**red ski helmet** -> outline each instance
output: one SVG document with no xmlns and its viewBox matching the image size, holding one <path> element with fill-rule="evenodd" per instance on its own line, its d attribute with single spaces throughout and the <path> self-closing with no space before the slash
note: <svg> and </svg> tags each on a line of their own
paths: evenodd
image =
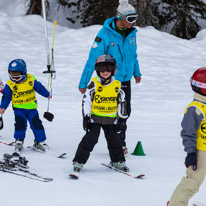
<svg viewBox="0 0 206 206">
<path fill-rule="evenodd" d="M 206 96 L 206 67 L 202 67 L 202 68 L 197 69 L 193 74 L 190 81 L 191 82 L 191 86 L 193 91 L 198 93 L 204 96 Z"/>
</svg>

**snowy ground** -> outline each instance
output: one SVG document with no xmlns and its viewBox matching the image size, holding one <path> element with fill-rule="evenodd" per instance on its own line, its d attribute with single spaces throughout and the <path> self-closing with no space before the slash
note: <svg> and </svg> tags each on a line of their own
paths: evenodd
<svg viewBox="0 0 206 206">
<path fill-rule="evenodd" d="M 131 154 L 140 140 L 147 156 L 137 156 L 129 155 L 126 160 L 132 175 L 144 173 L 146 176 L 144 180 L 137 180 L 127 176 L 108 169 L 100 165 L 101 162 L 109 162 L 109 158 L 104 137 L 100 136 L 99 141 L 85 166 L 79 181 L 73 181 L 67 177 L 72 168 L 72 160 L 78 144 L 84 134 L 82 127 L 81 104 L 82 96 L 78 90 L 78 83 L 92 43 L 101 26 L 94 26 L 77 30 L 57 26 L 54 47 L 55 66 L 57 76 L 53 83 L 53 98 L 50 103 L 50 110 L 55 116 L 53 122 L 49 122 L 42 117 L 47 108 L 47 99 L 38 95 L 39 112 L 46 130 L 49 145 L 57 155 L 63 152 L 67 152 L 67 159 L 57 159 L 54 154 L 42 154 L 27 149 L 22 154 L 29 160 L 30 170 L 44 176 L 52 177 L 55 181 L 48 183 L 43 183 L 4 173 L 0 173 L 1 190 L 1 205 L 12 206 L 82 206 L 86 205 L 95 206 L 129 205 L 156 206 L 164 206 L 169 199 L 174 189 L 185 173 L 184 159 L 185 155 L 179 134 L 181 129 L 180 125 L 186 105 L 193 99 L 193 93 L 189 84 L 189 80 L 193 72 L 198 68 L 206 65 L 205 61 L 206 53 L 205 47 L 206 39 L 206 30 L 202 30 L 195 39 L 189 41 L 177 38 L 166 33 L 160 32 L 151 27 L 139 29 L 137 41 L 140 66 L 143 77 L 141 84 L 136 85 L 132 79 L 132 114 L 128 122 L 127 145 Z M 41 73 L 47 69 L 43 21 L 40 16 L 10 17 L 0 12 L 0 72 L 0 77 L 5 83 L 8 79 L 7 68 L 10 61 L 19 57 L 26 61 L 29 73 L 34 74 L 47 88 L 48 75 Z M 13 112 L 10 105 L 4 116 L 4 129 L 0 131 L 0 134 L 5 141 L 13 141 L 14 119 Z M 206 204 L 205 198 L 206 184 L 205 181 L 198 192 L 190 201 L 190 205 L 194 202 L 201 202 Z M 29 127 L 24 146 L 33 145 L 33 135 Z M 5 153 L 12 153 L 14 148 L 0 144 L 0 157 Z M 52 41 L 53 29 L 53 23 L 48 23 L 50 46 Z"/>
</svg>

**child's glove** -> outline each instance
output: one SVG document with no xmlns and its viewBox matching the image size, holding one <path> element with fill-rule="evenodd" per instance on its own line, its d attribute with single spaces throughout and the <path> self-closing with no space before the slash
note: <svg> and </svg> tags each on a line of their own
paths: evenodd
<svg viewBox="0 0 206 206">
<path fill-rule="evenodd" d="M 89 131 L 90 117 L 87 115 L 83 117 L 83 128 L 87 133 Z"/>
<path fill-rule="evenodd" d="M 126 124 L 126 119 L 124 119 L 120 118 L 118 121 L 116 128 L 116 131 L 119 132 L 125 132 L 127 127 Z"/>
<path fill-rule="evenodd" d="M 197 168 L 197 158 L 196 153 L 188 153 L 185 159 L 185 165 L 188 169 L 189 166 L 193 166 L 193 170 L 196 170 Z"/>
</svg>

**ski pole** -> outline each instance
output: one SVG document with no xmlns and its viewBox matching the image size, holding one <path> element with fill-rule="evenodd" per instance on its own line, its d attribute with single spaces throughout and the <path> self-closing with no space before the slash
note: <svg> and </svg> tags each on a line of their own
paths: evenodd
<svg viewBox="0 0 206 206">
<path fill-rule="evenodd" d="M 48 79 L 48 89 L 49 91 L 49 86 L 50 78 L 52 77 L 52 73 L 55 73 L 54 66 L 54 60 L 53 62 L 54 56 L 54 41 L 55 35 L 56 25 L 56 21 L 54 21 L 54 24 L 53 37 L 52 43 L 51 54 L 50 66 L 51 66 L 50 70 L 51 72 Z"/>
<path fill-rule="evenodd" d="M 52 121 L 54 117 L 54 115 L 53 114 L 49 112 L 49 109 L 50 99 L 48 99 L 48 103 L 47 110 L 44 114 L 44 118 L 48 120 L 48 121 Z M 53 34 L 52 49 L 51 62 L 50 64 L 53 68 L 54 66 L 53 58 L 54 44 L 55 31 L 56 21 L 54 21 L 54 30 Z M 50 86 L 50 94 L 52 97 L 52 74 L 56 71 L 54 70 L 49 70 L 52 72 L 49 72 L 48 85 L 48 91 L 49 89 L 49 84 Z"/>
<path fill-rule="evenodd" d="M 50 70 L 50 54 L 49 49 L 48 34 L 47 26 L 46 17 L 46 13 L 45 4 L 45 0 L 42 0 L 43 15 L 44 23 L 45 38 L 46 51 L 47 59 L 47 66 L 49 72 Z"/>
<path fill-rule="evenodd" d="M 51 82 L 52 85 L 52 81 L 50 81 L 50 74 L 51 76 L 53 72 L 54 74 L 55 72 L 56 71 L 51 71 L 51 64 L 53 61 L 52 59 L 50 63 L 50 53 L 49 48 L 48 33 L 46 17 L 46 11 L 45 4 L 45 0 L 40 1 L 42 2 L 43 15 L 44 23 L 45 39 L 46 50 L 47 60 L 47 71 L 42 72 L 45 73 L 49 73 L 48 88 L 48 92 L 49 90 L 49 82 Z M 48 121 L 52 121 L 54 117 L 54 115 L 52 113 L 48 112 L 49 108 L 49 102 L 50 102 L 48 99 L 48 103 L 47 112 L 44 113 L 44 118 L 48 120 Z M 52 89 L 51 87 L 51 91 L 50 95 L 52 95 Z M 51 58 L 53 59 L 53 53 Z M 54 40 L 54 35 L 53 38 Z M 56 23 L 55 24 L 56 26 Z M 54 30 L 55 32 L 55 29 Z"/>
<path fill-rule="evenodd" d="M 0 120 L 0 130 L 3 129 L 3 115 L 1 113 Z"/>
</svg>

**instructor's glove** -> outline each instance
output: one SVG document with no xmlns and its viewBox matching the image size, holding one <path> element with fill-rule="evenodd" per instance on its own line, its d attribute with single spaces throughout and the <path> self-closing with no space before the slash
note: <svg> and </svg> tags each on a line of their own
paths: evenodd
<svg viewBox="0 0 206 206">
<path fill-rule="evenodd" d="M 116 131 L 119 132 L 125 132 L 127 127 L 126 124 L 126 119 L 124 119 L 120 118 L 118 121 L 116 128 Z"/>
<path fill-rule="evenodd" d="M 189 166 L 192 166 L 194 171 L 195 170 L 197 169 L 197 158 L 196 153 L 188 153 L 185 159 L 185 165 L 188 169 Z"/>
<path fill-rule="evenodd" d="M 87 133 L 89 131 L 90 117 L 87 115 L 83 117 L 83 128 Z"/>
</svg>

